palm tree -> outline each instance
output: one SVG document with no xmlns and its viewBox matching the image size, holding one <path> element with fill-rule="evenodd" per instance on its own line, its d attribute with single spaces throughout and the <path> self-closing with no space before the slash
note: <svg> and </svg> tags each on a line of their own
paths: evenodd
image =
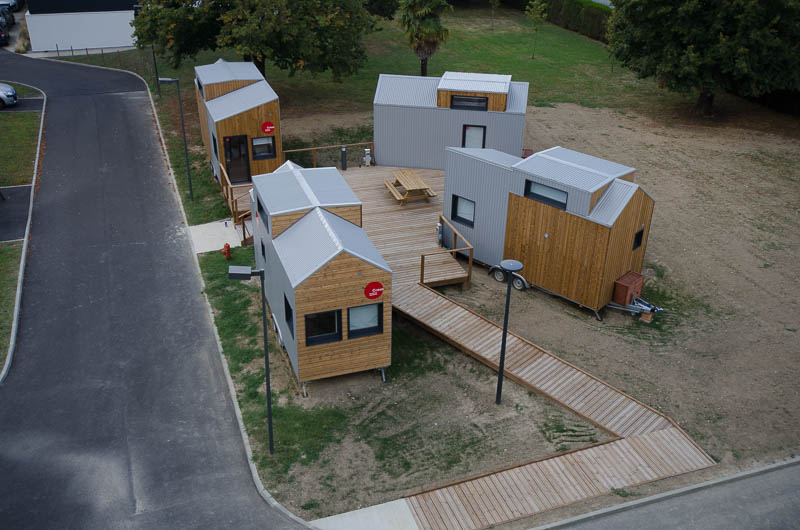
<svg viewBox="0 0 800 530">
<path fill-rule="evenodd" d="M 402 0 L 400 7 L 400 23 L 405 31 L 409 45 L 420 59 L 420 76 L 427 76 L 427 61 L 449 37 L 449 30 L 442 26 L 440 17 L 443 13 L 452 11 L 453 7 L 444 0 Z"/>
</svg>

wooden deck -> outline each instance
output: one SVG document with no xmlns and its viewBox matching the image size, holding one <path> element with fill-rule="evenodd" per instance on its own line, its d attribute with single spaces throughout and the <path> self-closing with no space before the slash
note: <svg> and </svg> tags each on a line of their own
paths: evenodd
<svg viewBox="0 0 800 530">
<path fill-rule="evenodd" d="M 562 360 L 514 333 L 508 334 L 505 376 L 552 399 L 615 436 L 611 441 L 425 491 L 408 497 L 406 501 L 419 528 L 435 530 L 477 529 L 524 517 L 623 488 L 705 468 L 714 464 L 713 460 L 670 419 L 577 367 Z M 439 250 L 435 225 L 442 211 L 443 173 L 438 171 L 419 171 L 422 178 L 439 194 L 429 202 L 399 205 L 382 184 L 395 168 L 378 167 L 348 170 L 342 173 L 363 203 L 363 226 L 394 272 L 392 302 L 393 308 L 476 359 L 497 370 L 502 330 L 498 325 L 420 283 L 420 254 Z M 425 259 L 425 284 L 465 282 L 466 273 L 458 260 L 444 254 Z"/>
</svg>

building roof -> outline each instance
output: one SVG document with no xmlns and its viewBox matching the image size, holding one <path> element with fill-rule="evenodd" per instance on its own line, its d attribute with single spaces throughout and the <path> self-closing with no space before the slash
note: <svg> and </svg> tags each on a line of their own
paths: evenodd
<svg viewBox="0 0 800 530">
<path fill-rule="evenodd" d="M 437 88 L 440 84 L 441 78 L 385 74 L 380 74 L 373 103 L 377 105 L 411 107 L 422 108 L 437 108 Z M 509 87 L 505 113 L 522 114 L 526 113 L 529 86 L 528 82 L 510 82 Z"/>
<path fill-rule="evenodd" d="M 362 204 L 336 168 L 330 167 L 305 169 L 289 160 L 272 173 L 254 176 L 253 183 L 258 192 L 260 199 L 271 215 L 300 211 L 316 207 L 353 206 Z"/>
<path fill-rule="evenodd" d="M 513 166 L 523 171 L 535 175 L 575 188 L 590 192 L 596 191 L 609 183 L 616 178 L 633 172 L 635 169 L 560 147 L 556 147 L 536 153 L 518 163 Z"/>
<path fill-rule="evenodd" d="M 615 179 L 602 196 L 588 216 L 588 219 L 605 226 L 613 226 L 617 219 L 629 202 L 639 187 L 637 184 L 620 179 Z"/>
<path fill-rule="evenodd" d="M 453 72 L 447 72 L 442 75 L 436 90 L 458 91 L 492 93 L 501 93 L 508 94 L 510 86 L 511 75 L 503 75 L 479 73 Z"/>
<path fill-rule="evenodd" d="M 509 169 L 522 160 L 521 158 L 501 151 L 489 148 L 484 149 L 478 148 L 445 147 L 445 149 L 469 156 L 477 159 L 505 167 Z"/>
<path fill-rule="evenodd" d="M 208 65 L 195 66 L 195 76 L 203 85 L 229 81 L 240 80 L 264 80 L 263 76 L 252 62 L 228 62 L 220 58 L 215 63 Z"/>
<path fill-rule="evenodd" d="M 296 287 L 341 253 L 345 252 L 388 272 L 393 272 L 362 228 L 321 208 L 314 208 L 273 240 L 274 247 L 292 286 Z"/>
<path fill-rule="evenodd" d="M 208 111 L 214 122 L 218 122 L 236 115 L 253 108 L 278 99 L 278 96 L 265 80 L 251 84 L 205 102 Z"/>
</svg>

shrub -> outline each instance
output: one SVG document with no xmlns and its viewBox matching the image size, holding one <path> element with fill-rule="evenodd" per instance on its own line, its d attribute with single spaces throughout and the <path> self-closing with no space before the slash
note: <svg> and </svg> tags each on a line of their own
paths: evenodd
<svg viewBox="0 0 800 530">
<path fill-rule="evenodd" d="M 610 7 L 588 0 L 548 0 L 548 21 L 565 28 L 585 35 L 593 39 L 605 42 L 606 25 L 612 11 Z"/>
</svg>

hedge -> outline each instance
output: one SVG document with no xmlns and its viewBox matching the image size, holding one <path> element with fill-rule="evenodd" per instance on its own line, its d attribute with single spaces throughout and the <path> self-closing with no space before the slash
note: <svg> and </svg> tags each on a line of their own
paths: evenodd
<svg viewBox="0 0 800 530">
<path fill-rule="evenodd" d="M 599 41 L 606 42 L 606 25 L 612 11 L 610 7 L 587 0 L 547 0 L 548 8 L 547 20 L 552 23 L 565 28 L 582 34 Z M 506 0 L 502 2 L 507 6 L 524 10 L 528 0 Z"/>
</svg>

